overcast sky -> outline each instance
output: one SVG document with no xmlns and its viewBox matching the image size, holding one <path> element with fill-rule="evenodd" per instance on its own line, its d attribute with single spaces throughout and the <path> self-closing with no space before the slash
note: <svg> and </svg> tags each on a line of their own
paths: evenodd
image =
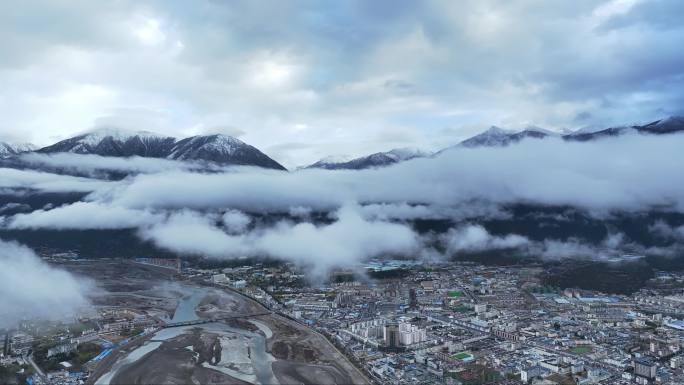
<svg viewBox="0 0 684 385">
<path fill-rule="evenodd" d="M 0 2 L 0 140 L 33 142 L 41 146 L 100 125 L 147 130 L 177 136 L 214 132 L 228 133 L 256 146 L 280 162 L 289 165 L 305 164 L 327 155 L 355 155 L 407 146 L 435 149 L 448 146 L 492 124 L 513 128 L 535 125 L 556 129 L 643 122 L 684 111 L 684 22 L 684 2 L 678 0 L 548 1 L 261 1 L 63 1 Z"/>
</svg>

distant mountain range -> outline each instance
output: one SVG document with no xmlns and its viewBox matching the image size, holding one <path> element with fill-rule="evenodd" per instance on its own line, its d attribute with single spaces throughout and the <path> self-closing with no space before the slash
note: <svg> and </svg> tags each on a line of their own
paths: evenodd
<svg viewBox="0 0 684 385">
<path fill-rule="evenodd" d="M 558 137 L 568 141 L 575 141 L 579 142 L 597 140 L 602 138 L 618 136 L 631 133 L 657 135 L 669 134 L 684 131 L 684 117 L 675 116 L 642 125 L 624 126 L 604 129 L 583 129 L 573 132 L 567 132 L 559 133 L 537 127 L 529 127 L 520 131 L 512 131 L 493 126 L 483 132 L 454 145 L 433 153 L 414 150 L 397 149 L 386 152 L 381 152 L 349 160 L 340 161 L 326 158 L 304 168 L 320 168 L 329 170 L 374 168 L 387 166 L 411 159 L 436 155 L 448 150 L 463 148 L 492 147 L 502 147 L 514 144 L 524 140 L 539 139 L 550 137 Z"/>
<path fill-rule="evenodd" d="M 201 136 L 195 136 L 179 140 L 175 138 L 147 132 L 129 132 L 113 129 L 100 129 L 95 131 L 76 136 L 37 150 L 36 152 L 45 154 L 64 153 L 89 154 L 114 157 L 124 157 L 135 156 L 176 160 L 201 161 L 207 161 L 222 165 L 246 165 L 273 169 L 286 170 L 283 166 L 260 151 L 256 148 L 230 136 L 217 134 Z"/>
<path fill-rule="evenodd" d="M 510 131 L 494 126 L 493 126 L 484 132 L 463 141 L 456 146 L 469 148 L 480 147 L 484 147 L 507 146 L 507 145 L 519 142 L 525 139 L 542 139 L 551 136 L 558 136 L 558 134 L 542 129 L 534 127 L 531 127 L 518 132 Z"/>
<path fill-rule="evenodd" d="M 319 161 L 304 168 L 318 168 L 331 170 L 344 169 L 349 169 L 354 170 L 381 167 L 388 166 L 400 162 L 416 158 L 429 156 L 430 154 L 417 149 L 404 148 L 400 149 L 394 149 L 387 152 L 379 152 L 366 156 L 350 160 L 342 161 L 326 158 Z"/>
<path fill-rule="evenodd" d="M 29 143 L 16 145 L 0 142 L 0 159 L 10 160 L 23 153 L 32 152 L 47 154 L 65 153 L 88 154 L 112 157 L 127 157 L 134 156 L 175 160 L 209 162 L 221 165 L 242 165 L 281 170 L 287 170 L 283 166 L 256 148 L 234 137 L 219 134 L 194 136 L 182 139 L 166 136 L 144 131 L 134 132 L 108 128 L 103 128 L 60 141 L 52 145 L 38 149 Z M 325 158 L 305 167 L 306 169 L 349 170 L 356 170 L 383 167 L 412 159 L 434 156 L 448 150 L 463 148 L 500 147 L 511 145 L 525 140 L 542 139 L 549 137 L 558 137 L 568 141 L 584 142 L 628 134 L 662 135 L 684 131 L 684 117 L 674 116 L 642 125 L 622 126 L 603 129 L 592 129 L 588 128 L 568 133 L 559 133 L 537 127 L 529 127 L 520 131 L 512 131 L 493 126 L 481 133 L 435 153 L 409 148 L 394 149 L 386 152 L 380 152 L 352 159 Z"/>
<path fill-rule="evenodd" d="M 684 116 L 673 116 L 665 119 L 659 120 L 640 126 L 639 125 L 615 127 L 600 130 L 585 132 L 581 130 L 580 131 L 563 136 L 564 140 L 585 141 L 593 140 L 604 137 L 616 136 L 633 133 L 659 135 L 668 134 L 684 131 Z"/>
</svg>

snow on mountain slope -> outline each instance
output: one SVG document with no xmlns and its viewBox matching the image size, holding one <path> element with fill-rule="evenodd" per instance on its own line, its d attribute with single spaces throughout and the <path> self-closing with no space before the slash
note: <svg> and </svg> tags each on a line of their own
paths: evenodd
<svg viewBox="0 0 684 385">
<path fill-rule="evenodd" d="M 67 152 L 81 154 L 90 154 L 113 157 L 127 157 L 134 156 L 183 160 L 207 161 L 225 165 L 249 165 L 282 170 L 286 169 L 254 147 L 232 137 L 224 135 L 218 135 L 196 136 L 179 140 L 173 137 L 161 135 L 145 131 L 134 132 L 109 128 L 104 128 L 73 137 L 43 148 L 36 152 L 49 154 Z"/>
<path fill-rule="evenodd" d="M 319 168 L 331 170 L 346 169 L 364 169 L 388 166 L 400 162 L 416 158 L 429 156 L 429 154 L 418 149 L 412 148 L 399 148 L 385 152 L 381 152 L 345 161 L 336 161 L 329 158 L 324 158 L 304 168 Z"/>
<path fill-rule="evenodd" d="M 508 145 L 511 141 L 511 136 L 515 134 L 515 132 L 503 129 L 496 126 L 491 126 L 489 129 L 481 133 L 463 141 L 459 145 L 459 146 L 471 148 L 486 146 L 484 147 L 503 146 Z"/>
<path fill-rule="evenodd" d="M 168 152 L 175 142 L 175 138 L 143 131 L 137 132 L 123 130 L 110 128 L 103 128 L 64 140 L 38 150 L 39 153 L 54 153 L 67 152 L 81 154 L 93 154 L 103 156 L 111 156 L 115 157 L 128 156 L 157 157 L 163 157 Z"/>
<path fill-rule="evenodd" d="M 266 155 L 256 148 L 228 135 L 214 134 L 216 135 L 196 136 L 180 140 L 172 148 L 167 158 L 177 160 L 201 160 L 214 162 L 220 164 L 248 165 L 285 170 L 284 167 Z"/>
<path fill-rule="evenodd" d="M 0 142 L 0 157 L 8 157 L 20 154 L 21 153 L 34 151 L 37 147 L 29 143 L 15 144 L 4 142 Z"/>
<path fill-rule="evenodd" d="M 417 148 L 411 148 L 407 147 L 405 148 L 399 148 L 388 151 L 386 154 L 396 157 L 397 161 L 401 161 L 408 160 L 421 157 L 426 157 L 430 155 L 429 153 L 421 150 Z"/>
</svg>

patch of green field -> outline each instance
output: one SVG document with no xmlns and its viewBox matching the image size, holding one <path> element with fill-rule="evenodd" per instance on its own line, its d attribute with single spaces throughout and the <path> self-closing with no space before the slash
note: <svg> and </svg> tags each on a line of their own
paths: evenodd
<svg viewBox="0 0 684 385">
<path fill-rule="evenodd" d="M 589 346 L 577 346 L 571 349 L 570 348 L 570 352 L 575 354 L 579 354 L 581 355 L 590 353 L 594 350 Z"/>
<path fill-rule="evenodd" d="M 457 353 L 451 356 L 454 358 L 460 360 L 462 360 L 471 356 L 469 353 L 463 352 L 459 352 L 461 353 Z"/>
</svg>

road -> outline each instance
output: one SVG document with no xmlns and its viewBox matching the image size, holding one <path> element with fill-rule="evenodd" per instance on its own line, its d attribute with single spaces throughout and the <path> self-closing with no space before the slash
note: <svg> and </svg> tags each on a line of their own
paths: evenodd
<svg viewBox="0 0 684 385">
<path fill-rule="evenodd" d="M 27 355 L 27 359 L 35 371 L 38 376 L 39 376 L 43 383 L 47 384 L 48 382 L 47 378 L 44 373 L 38 366 L 34 361 L 32 355 L 28 356 Z"/>
</svg>

